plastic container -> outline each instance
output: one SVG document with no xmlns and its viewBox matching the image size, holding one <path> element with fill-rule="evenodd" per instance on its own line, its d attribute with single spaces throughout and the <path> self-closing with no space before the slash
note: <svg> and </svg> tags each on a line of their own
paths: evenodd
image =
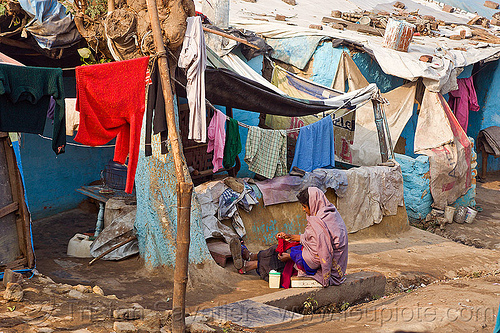
<svg viewBox="0 0 500 333">
<path fill-rule="evenodd" d="M 448 224 L 449 223 L 453 223 L 453 219 L 456 208 L 452 206 L 446 206 L 444 216 Z"/>
<path fill-rule="evenodd" d="M 274 270 L 271 270 L 269 273 L 269 288 L 273 288 L 278 289 L 280 288 L 280 283 L 281 273 Z"/>
<path fill-rule="evenodd" d="M 382 46 L 398 51 L 407 52 L 415 31 L 415 25 L 412 24 L 405 21 L 400 21 L 392 19 L 389 19 L 386 27 L 383 41 Z"/>
<path fill-rule="evenodd" d="M 467 212 L 466 216 L 465 223 L 469 223 L 469 224 L 473 222 L 477 214 L 477 211 L 474 209 L 470 207 L 467 207 Z"/>
<path fill-rule="evenodd" d="M 68 244 L 67 253 L 68 256 L 76 257 L 81 258 L 92 258 L 92 255 L 90 253 L 90 247 L 93 242 L 89 238 L 89 236 L 76 233 L 70 240 Z"/>
<path fill-rule="evenodd" d="M 113 161 L 109 161 L 106 165 L 103 171 L 103 176 L 105 184 L 110 188 L 117 190 L 125 190 L 126 185 L 127 173 L 127 166 L 118 163 Z"/>
</svg>

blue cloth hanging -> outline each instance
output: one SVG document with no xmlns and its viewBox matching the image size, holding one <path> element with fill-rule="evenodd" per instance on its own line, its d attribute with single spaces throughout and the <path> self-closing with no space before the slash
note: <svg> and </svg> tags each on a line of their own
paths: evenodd
<svg viewBox="0 0 500 333">
<path fill-rule="evenodd" d="M 310 172 L 318 168 L 333 168 L 335 165 L 334 132 L 333 123 L 331 116 L 328 116 L 307 126 L 301 128 L 299 134 L 295 149 L 295 153 L 292 165 L 292 169 L 295 166 L 307 172 Z"/>
</svg>

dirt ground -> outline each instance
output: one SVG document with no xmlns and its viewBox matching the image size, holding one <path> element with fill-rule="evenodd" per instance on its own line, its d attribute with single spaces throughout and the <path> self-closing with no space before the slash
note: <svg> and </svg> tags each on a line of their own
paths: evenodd
<svg viewBox="0 0 500 333">
<path fill-rule="evenodd" d="M 340 314 L 307 316 L 300 321 L 256 331 L 328 331 L 341 328 L 344 332 L 394 332 L 401 330 L 420 332 L 492 332 L 496 316 L 500 293 L 500 266 L 497 243 L 500 238 L 497 216 L 498 189 L 491 189 L 500 178 L 499 174 L 486 183 L 478 185 L 478 204 L 484 209 L 473 224 L 448 225 L 446 231 L 450 233 L 454 230 L 478 239 L 489 245 L 482 248 L 464 245 L 413 227 L 407 232 L 389 237 L 356 240 L 349 243 L 349 256 L 348 273 L 360 271 L 378 271 L 387 277 L 386 297 L 368 303 L 352 306 Z M 100 260 L 92 266 L 87 265 L 88 259 L 68 258 L 66 251 L 68 241 L 77 232 L 91 231 L 95 227 L 96 212 L 83 207 L 49 218 L 33 222 L 33 233 L 38 270 L 56 282 L 38 276 L 24 282 L 25 298 L 23 302 L 0 301 L 0 332 L 42 332 L 63 331 L 88 332 L 110 332 L 113 324 L 112 310 L 125 307 L 143 309 L 141 320 L 135 321 L 136 326 L 151 324 L 162 326 L 168 324 L 168 316 L 165 311 L 172 307 L 172 271 L 163 269 L 148 271 L 144 269 L 142 260 L 138 256 L 117 262 Z M 260 280 L 255 273 L 241 276 L 230 265 L 224 270 L 209 263 L 190 268 L 191 280 L 187 294 L 187 311 L 193 313 L 202 309 L 271 292 L 265 281 Z M 102 287 L 105 296 L 90 293 L 81 295 L 71 291 L 77 284 Z M 241 328 L 221 323 L 214 327 L 219 331 L 241 331 Z"/>
<path fill-rule="evenodd" d="M 464 244 L 481 248 L 496 249 L 500 249 L 500 212 L 498 209 L 500 201 L 500 172 L 488 173 L 485 182 L 477 182 L 476 197 L 477 205 L 483 209 L 477 214 L 476 218 L 472 224 L 456 224 L 458 223 L 447 224 L 445 231 L 437 231 L 436 233 L 445 237 Z"/>
</svg>

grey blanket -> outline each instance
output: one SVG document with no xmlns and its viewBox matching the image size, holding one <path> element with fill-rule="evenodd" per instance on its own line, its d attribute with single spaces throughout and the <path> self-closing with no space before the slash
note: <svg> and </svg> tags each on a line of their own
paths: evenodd
<svg viewBox="0 0 500 333">
<path fill-rule="evenodd" d="M 477 144 L 479 148 L 483 147 L 486 152 L 491 155 L 494 155 L 495 158 L 500 157 L 500 127 L 496 126 L 491 126 L 484 129 L 479 132 L 477 140 Z"/>
</svg>

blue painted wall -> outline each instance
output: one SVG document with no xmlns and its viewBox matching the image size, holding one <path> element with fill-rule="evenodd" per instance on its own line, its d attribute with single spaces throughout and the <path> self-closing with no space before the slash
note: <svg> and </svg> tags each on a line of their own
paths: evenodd
<svg viewBox="0 0 500 333">
<path fill-rule="evenodd" d="M 431 205 L 433 202 L 432 196 L 430 191 L 429 160 L 427 156 L 421 155 L 416 158 L 400 154 L 396 154 L 396 161 L 400 164 L 403 176 L 404 188 L 404 199 L 408 217 L 411 219 L 416 220 L 424 219 L 431 210 Z"/>
<path fill-rule="evenodd" d="M 145 122 L 143 122 L 140 151 L 135 181 L 136 182 L 137 210 L 135 226 L 139 243 L 140 254 L 145 259 L 146 267 L 151 268 L 161 266 L 174 266 L 177 228 L 177 201 L 176 186 L 177 182 L 171 146 L 169 149 L 169 153 L 165 155 L 160 155 L 160 143 L 159 134 L 152 137 L 153 156 L 146 157 L 144 151 L 144 141 Z M 201 210 L 198 202 L 193 195 L 191 213 L 191 235 L 189 257 L 189 263 L 200 263 L 211 258 L 203 234 L 201 226 Z M 174 103 L 176 110 L 178 104 Z"/>
<path fill-rule="evenodd" d="M 480 130 L 492 126 L 500 126 L 500 99 L 497 94 L 500 90 L 500 69 L 497 61 L 487 63 L 484 67 L 477 68 L 477 73 L 474 77 L 474 82 L 478 98 L 478 102 L 481 108 L 478 112 L 470 112 L 469 117 L 469 125 L 467 133 L 470 136 L 476 139 Z M 496 159 L 491 156 L 488 159 L 488 171 L 496 171 L 500 170 L 500 159 Z M 479 168 L 482 168 L 482 159 L 481 156 L 478 160 Z"/>
<path fill-rule="evenodd" d="M 113 158 L 114 148 L 75 147 L 68 145 L 65 153 L 56 156 L 51 147 L 51 142 L 33 134 L 21 134 L 19 142 L 21 155 L 26 194 L 33 220 L 53 215 L 78 206 L 86 197 L 74 190 L 83 185 L 87 185 L 91 182 L 100 179 L 100 173 L 104 168 L 105 164 Z M 50 119 L 46 124 L 44 133 L 45 137 L 52 137 L 52 125 Z M 67 136 L 67 142 L 73 142 L 72 137 Z"/>
</svg>

